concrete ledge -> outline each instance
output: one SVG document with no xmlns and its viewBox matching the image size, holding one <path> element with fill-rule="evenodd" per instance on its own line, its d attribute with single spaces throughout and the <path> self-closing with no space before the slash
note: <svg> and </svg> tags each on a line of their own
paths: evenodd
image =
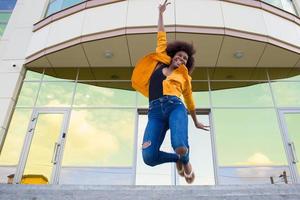
<svg viewBox="0 0 300 200">
<path fill-rule="evenodd" d="M 183 186 L 100 186 L 78 185 L 48 185 L 44 186 L 26 185 L 0 185 L 0 200 L 7 200 L 12 199 L 16 200 L 20 199 L 25 200 L 36 200 L 41 199 L 50 200 L 59 199 L 66 200 L 73 199 L 71 200 L 94 199 L 107 200 L 114 199 L 135 200 L 164 199 L 168 200 L 179 199 L 193 199 L 218 200 L 225 199 L 248 200 L 300 200 L 300 185 L 255 185 L 211 186 L 189 186 L 191 187 Z"/>
</svg>

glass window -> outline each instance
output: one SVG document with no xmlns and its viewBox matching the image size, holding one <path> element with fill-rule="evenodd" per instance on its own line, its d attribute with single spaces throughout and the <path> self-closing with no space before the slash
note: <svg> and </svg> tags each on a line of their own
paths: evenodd
<svg viewBox="0 0 300 200">
<path fill-rule="evenodd" d="M 69 128 L 67 135 L 67 137 L 62 164 L 64 166 L 87 166 L 85 167 L 107 166 L 127 167 L 133 165 L 134 130 L 136 109 L 74 109 L 72 111 Z"/>
<path fill-rule="evenodd" d="M 138 103 L 138 107 L 141 108 L 148 108 L 149 106 L 149 99 L 143 95 L 141 93 L 137 92 Z"/>
<path fill-rule="evenodd" d="M 31 115 L 32 110 L 28 109 L 16 109 L 14 112 L 10 125 L 8 130 L 0 156 L 0 165 L 17 165 L 19 160 L 24 141 Z"/>
<path fill-rule="evenodd" d="M 253 167 L 253 166 L 249 167 L 245 166 L 237 167 L 232 167 L 228 166 L 230 167 L 221 167 L 218 169 L 219 179 L 219 183 L 222 185 L 235 185 L 248 184 L 246 185 L 253 184 L 270 184 L 270 177 L 273 177 L 274 182 L 277 184 L 284 184 L 283 178 L 279 178 L 279 176 L 283 174 L 284 170 L 287 174 L 288 183 L 292 182 L 288 166 L 257 166 Z"/>
<path fill-rule="evenodd" d="M 29 70 L 27 70 L 26 73 L 25 80 L 33 81 L 37 81 L 41 80 L 43 71 L 42 69 L 40 72 L 36 72 Z"/>
<path fill-rule="evenodd" d="M 54 1 L 50 1 L 46 14 L 46 17 L 56 12 L 58 12 L 64 9 L 80 3 L 86 1 L 84 0 L 52 0 Z"/>
<path fill-rule="evenodd" d="M 283 9 L 291 13 L 296 14 L 295 8 L 292 0 L 282 0 Z"/>
<path fill-rule="evenodd" d="M 6 26 L 7 24 L 0 23 L 0 36 L 1 38 L 3 34 Z"/>
<path fill-rule="evenodd" d="M 43 82 L 40 90 L 36 106 L 70 106 L 71 104 L 73 94 L 74 86 L 75 84 L 71 82 Z"/>
<path fill-rule="evenodd" d="M 12 11 L 14 8 L 17 0 L 0 0 L 0 10 L 8 10 Z"/>
<path fill-rule="evenodd" d="M 23 175 L 26 176 L 38 175 L 44 178 L 47 183 L 51 180 L 51 176 L 53 169 L 53 154 L 54 154 L 53 150 L 60 134 L 61 129 L 64 116 L 63 114 L 45 113 L 39 113 L 34 129 L 32 140 L 30 142 L 30 146 L 26 160 L 26 163 L 24 168 Z"/>
<path fill-rule="evenodd" d="M 63 0 L 52 0 L 54 1 L 50 1 L 46 14 L 46 17 L 56 12 L 60 11 L 62 6 Z"/>
<path fill-rule="evenodd" d="M 213 91 L 211 93 L 212 99 L 212 103 L 214 107 L 262 107 L 273 106 L 273 103 L 269 85 L 268 83 L 246 82 L 211 82 L 211 87 Z M 229 89 L 221 89 L 227 87 Z"/>
<path fill-rule="evenodd" d="M 287 107 L 300 106 L 300 92 L 299 94 L 300 88 L 300 82 L 273 82 L 272 85 L 272 87 L 275 99 L 277 106 L 282 107 Z"/>
<path fill-rule="evenodd" d="M 218 157 L 218 162 L 220 166 L 240 166 L 283 165 L 287 165 L 287 162 L 279 128 L 276 113 L 274 109 L 213 109 L 214 123 L 215 125 L 217 153 Z"/>
<path fill-rule="evenodd" d="M 210 107 L 209 96 L 209 91 L 208 82 L 192 82 L 193 97 L 196 105 L 196 108 L 206 108 Z"/>
<path fill-rule="evenodd" d="M 293 4 L 292 0 L 262 0 L 265 2 L 269 4 L 284 10 L 291 13 L 296 14 L 295 9 L 293 5 Z"/>
<path fill-rule="evenodd" d="M 0 22 L 7 23 L 11 15 L 11 12 L 0 12 Z"/>
<path fill-rule="evenodd" d="M 279 8 L 283 8 L 281 1 L 282 0 L 262 0 L 265 2 Z"/>
<path fill-rule="evenodd" d="M 84 1 L 85 0 L 64 0 L 62 5 L 62 9 L 64 9 L 72 6 L 80 3 Z"/>
<path fill-rule="evenodd" d="M 130 87 L 131 85 L 128 81 L 128 83 L 121 82 L 109 83 L 85 82 L 87 83 L 78 83 L 77 85 L 75 98 L 74 105 L 77 106 L 85 106 L 83 107 L 90 106 L 136 106 L 136 95 L 134 91 L 127 90 L 122 88 Z M 108 87 L 113 84 L 116 86 L 114 87 Z"/>
<path fill-rule="evenodd" d="M 24 106 L 30 107 L 35 105 L 34 104 L 36 100 L 39 87 L 40 83 L 30 82 L 24 82 L 20 93 L 18 99 L 17 103 L 17 107 Z"/>
<path fill-rule="evenodd" d="M 289 141 L 293 143 L 295 147 L 295 151 L 296 159 L 298 159 L 296 155 L 300 155 L 300 133 L 299 135 L 300 129 L 299 123 L 300 121 L 300 112 L 297 113 L 285 113 L 284 117 L 287 128 L 288 133 L 289 137 Z M 299 173 L 300 171 L 300 164 L 298 161 L 296 164 L 298 171 Z"/>
</svg>

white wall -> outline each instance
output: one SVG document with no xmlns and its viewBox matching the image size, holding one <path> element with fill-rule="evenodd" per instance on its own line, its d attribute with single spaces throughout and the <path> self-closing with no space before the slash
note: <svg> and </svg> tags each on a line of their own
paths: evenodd
<svg viewBox="0 0 300 200">
<path fill-rule="evenodd" d="M 7 130 L 9 120 L 11 116 L 12 112 L 11 112 L 15 104 L 17 93 L 22 82 L 25 70 L 24 71 L 23 65 L 25 61 L 25 56 L 31 38 L 33 34 L 33 24 L 40 20 L 48 2 L 48 0 L 18 0 L 4 33 L 0 41 L 0 145 L 4 135 Z"/>
<path fill-rule="evenodd" d="M 249 32 L 255 34 L 269 36 L 290 44 L 300 46 L 300 38 L 298 34 L 300 31 L 300 26 L 292 22 L 278 16 L 257 8 L 227 2 L 212 0 L 173 0 L 165 14 L 164 21 L 166 25 L 187 25 L 199 27 L 211 27 L 226 28 Z M 32 39 L 29 44 L 27 55 L 28 56 L 43 50 L 48 47 L 62 43 L 69 40 L 83 36 L 126 27 L 156 27 L 157 23 L 157 7 L 159 0 L 129 0 L 127 1 L 91 8 L 69 16 L 54 22 L 40 29 L 35 32 Z M 189 12 L 195 8 L 197 8 L 197 12 Z M 64 27 L 68 27 L 66 30 Z"/>
</svg>

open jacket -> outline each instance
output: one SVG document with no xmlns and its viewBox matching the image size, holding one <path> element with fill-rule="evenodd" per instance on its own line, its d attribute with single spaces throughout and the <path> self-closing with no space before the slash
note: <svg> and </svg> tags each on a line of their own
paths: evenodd
<svg viewBox="0 0 300 200">
<path fill-rule="evenodd" d="M 131 80 L 132 82 L 132 87 L 136 90 L 143 94 L 144 96 L 149 97 L 149 86 L 150 78 L 154 70 L 159 62 L 169 65 L 172 59 L 167 55 L 166 51 L 167 45 L 166 32 L 157 32 L 157 45 L 156 52 L 147 55 L 140 60 L 139 60 L 134 69 Z M 163 82 L 163 95 L 172 95 L 176 96 L 180 98 L 182 94 L 186 105 L 189 111 L 195 110 L 195 104 L 192 95 L 192 89 L 191 82 L 192 78 L 189 76 L 187 66 L 181 65 L 173 71 Z"/>
</svg>

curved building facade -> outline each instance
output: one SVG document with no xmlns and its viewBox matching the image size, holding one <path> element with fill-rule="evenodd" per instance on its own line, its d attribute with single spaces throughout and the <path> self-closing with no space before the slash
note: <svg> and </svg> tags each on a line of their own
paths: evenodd
<svg viewBox="0 0 300 200">
<path fill-rule="evenodd" d="M 6 19 L 5 26 L 0 32 L 0 183 L 127 185 L 184 185 L 184 181 L 178 177 L 174 164 L 166 164 L 152 168 L 145 165 L 141 157 L 141 143 L 147 120 L 148 100 L 132 89 L 130 79 L 135 63 L 143 56 L 155 50 L 159 0 L 43 0 L 36 2 L 29 0 L 18 0 Z M 196 176 L 195 185 L 264 184 L 269 184 L 271 179 L 277 184 L 294 184 L 300 182 L 300 165 L 297 157 L 300 153 L 300 19 L 300 0 L 172 0 L 164 16 L 165 27 L 169 41 L 181 40 L 193 43 L 196 50 L 192 87 L 199 120 L 211 126 L 209 133 L 195 128 L 190 119 L 189 138 L 191 149 L 191 160 Z M 3 14 L 7 1 L 0 2 L 0 28 Z M 162 149 L 171 152 L 169 133 Z"/>
</svg>

